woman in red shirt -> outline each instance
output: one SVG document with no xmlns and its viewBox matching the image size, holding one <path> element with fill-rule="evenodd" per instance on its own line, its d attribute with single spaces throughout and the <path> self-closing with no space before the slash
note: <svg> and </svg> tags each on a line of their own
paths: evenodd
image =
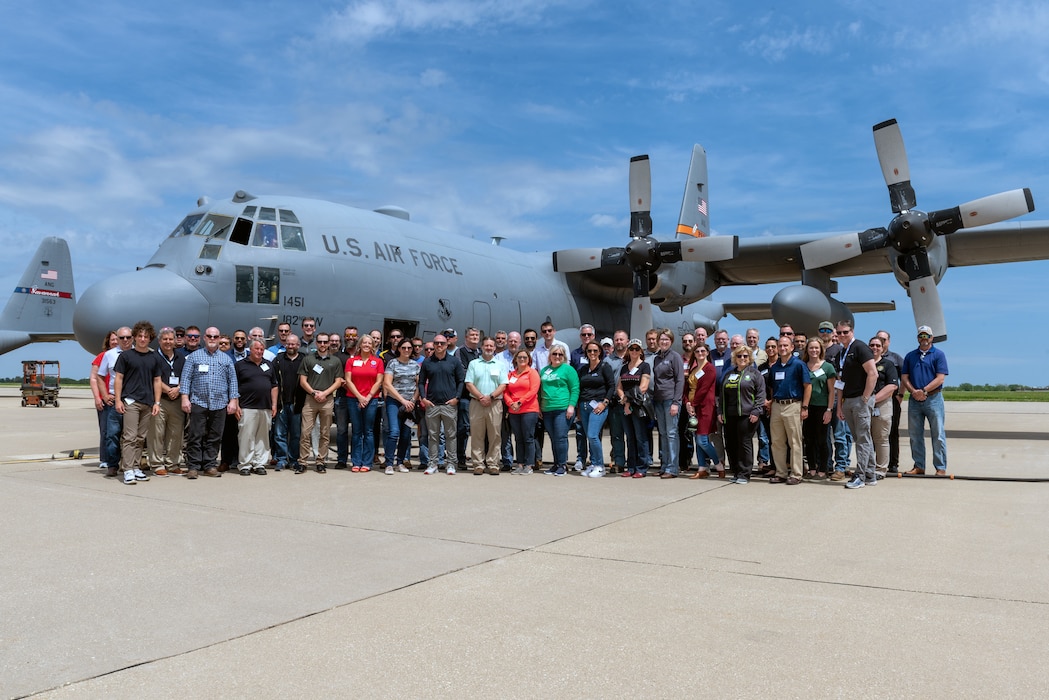
<svg viewBox="0 0 1049 700">
<path fill-rule="evenodd" d="M 688 414 L 697 420 L 695 445 L 697 450 L 698 472 L 689 478 L 700 479 L 708 477 L 707 461 L 709 460 L 717 471 L 719 479 L 725 477 L 724 467 L 709 437 L 717 431 L 717 419 L 715 393 L 716 368 L 708 361 L 709 351 L 706 345 L 699 345 L 694 352 L 695 364 L 686 376 L 684 402 Z"/>
<path fill-rule="evenodd" d="M 345 367 L 345 375 L 350 422 L 354 426 L 351 453 L 351 472 L 369 472 L 374 459 L 375 449 L 374 431 L 370 429 L 374 423 L 378 406 L 379 396 L 384 378 L 384 364 L 381 358 L 373 354 L 374 341 L 369 334 L 361 337 L 357 354 L 348 360 Z"/>
<path fill-rule="evenodd" d="M 540 387 L 540 378 L 538 373 L 531 365 L 531 355 L 527 350 L 521 349 L 513 356 L 514 366 L 508 374 L 507 385 L 502 397 L 507 407 L 510 426 L 516 442 L 516 463 L 510 473 L 524 475 L 533 473 L 532 466 L 535 462 L 535 450 L 534 433 L 540 416 L 538 394 Z"/>
</svg>

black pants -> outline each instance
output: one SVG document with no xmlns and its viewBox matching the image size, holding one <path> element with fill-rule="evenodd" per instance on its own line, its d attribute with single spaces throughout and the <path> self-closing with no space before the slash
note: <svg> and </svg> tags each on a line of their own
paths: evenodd
<svg viewBox="0 0 1049 700">
<path fill-rule="evenodd" d="M 827 407 L 811 405 L 807 417 L 802 424 L 805 462 L 809 471 L 827 472 L 834 468 L 829 463 L 830 452 L 829 454 L 828 434 L 832 424 L 824 424 L 823 420 Z"/>
<path fill-rule="evenodd" d="M 752 423 L 749 416 L 727 416 L 724 425 L 724 438 L 726 454 L 726 465 L 734 476 L 749 479 L 754 464 L 753 445 L 753 437 L 757 427 L 757 422 Z"/>
<path fill-rule="evenodd" d="M 216 460 L 222 440 L 227 415 L 225 408 L 212 411 L 193 403 L 189 418 L 187 436 L 184 452 L 187 468 L 191 470 L 203 471 L 216 465 Z"/>
<path fill-rule="evenodd" d="M 891 423 L 889 438 L 889 460 L 888 467 L 892 469 L 898 469 L 899 465 L 899 430 L 901 414 L 901 402 L 897 394 L 893 394 L 892 398 L 894 411 Z"/>
</svg>

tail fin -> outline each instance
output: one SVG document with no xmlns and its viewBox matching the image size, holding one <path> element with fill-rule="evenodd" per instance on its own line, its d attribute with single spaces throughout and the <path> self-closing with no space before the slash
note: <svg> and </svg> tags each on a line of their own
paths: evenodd
<svg viewBox="0 0 1049 700">
<path fill-rule="evenodd" d="M 25 270 L 13 294 L 0 315 L 0 355 L 32 342 L 51 341 L 74 339 L 72 321 L 75 304 L 75 292 L 71 261 L 68 245 L 65 240 L 57 237 L 48 237 L 43 240 Z"/>
<path fill-rule="evenodd" d="M 694 146 L 681 208 L 677 230 L 677 234 L 700 238 L 707 237 L 710 233 L 708 207 L 708 188 L 706 154 L 701 145 Z"/>
</svg>

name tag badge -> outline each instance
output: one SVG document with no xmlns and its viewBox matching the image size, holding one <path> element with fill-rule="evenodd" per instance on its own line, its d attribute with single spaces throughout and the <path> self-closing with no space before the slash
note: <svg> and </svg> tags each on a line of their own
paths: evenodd
<svg viewBox="0 0 1049 700">
<path fill-rule="evenodd" d="M 698 370 L 695 376 L 696 376 L 697 379 L 703 377 L 704 375 L 704 371 L 702 370 Z"/>
<path fill-rule="evenodd" d="M 739 374 L 737 373 L 733 373 L 728 376 L 728 380 L 733 382 L 738 380 L 739 376 Z"/>
<path fill-rule="evenodd" d="M 260 366 L 261 370 L 265 372 L 265 371 L 269 371 L 269 365 L 263 362 Z"/>
<path fill-rule="evenodd" d="M 835 381 L 834 385 L 837 390 L 843 390 L 845 385 L 843 380 L 839 380 L 841 379 Z"/>
<path fill-rule="evenodd" d="M 633 367 L 635 368 L 631 368 L 628 372 L 629 375 L 635 375 L 640 367 Z"/>
<path fill-rule="evenodd" d="M 812 372 L 812 376 L 817 377 L 821 377 L 825 374 L 823 369 L 821 368 L 820 368 Z"/>
<path fill-rule="evenodd" d="M 131 406 L 134 402 L 134 399 L 130 398 L 124 398 L 124 401 L 127 406 Z"/>
<path fill-rule="evenodd" d="M 777 371 L 774 375 L 774 380 L 777 381 L 783 381 L 785 378 L 785 371 Z"/>
<path fill-rule="evenodd" d="M 718 359 L 714 361 L 715 368 L 716 367 L 720 367 L 724 366 L 724 359 Z"/>
<path fill-rule="evenodd" d="M 313 372 L 317 374 L 321 374 L 323 372 L 323 368 L 319 364 L 315 364 L 312 369 Z"/>
<path fill-rule="evenodd" d="M 508 378 L 508 384 L 512 384 L 516 383 L 517 379 L 517 377 L 516 376 L 512 376 Z"/>
<path fill-rule="evenodd" d="M 364 363 L 363 360 L 354 360 L 352 364 L 353 367 L 362 367 Z"/>
<path fill-rule="evenodd" d="M 202 364 L 198 365 L 198 372 L 201 373 L 208 373 L 210 368 L 209 365 L 205 364 Z"/>
</svg>

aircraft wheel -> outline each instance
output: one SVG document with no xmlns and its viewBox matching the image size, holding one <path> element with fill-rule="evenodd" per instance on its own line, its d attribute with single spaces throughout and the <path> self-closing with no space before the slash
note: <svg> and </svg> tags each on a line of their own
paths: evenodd
<svg viewBox="0 0 1049 700">
<path fill-rule="evenodd" d="M 27 405 L 27 400 L 24 398 L 22 398 L 21 403 L 22 407 L 26 407 Z"/>
<path fill-rule="evenodd" d="M 59 402 L 57 399 L 53 401 L 53 406 L 56 408 L 60 407 L 59 406 Z"/>
</svg>

